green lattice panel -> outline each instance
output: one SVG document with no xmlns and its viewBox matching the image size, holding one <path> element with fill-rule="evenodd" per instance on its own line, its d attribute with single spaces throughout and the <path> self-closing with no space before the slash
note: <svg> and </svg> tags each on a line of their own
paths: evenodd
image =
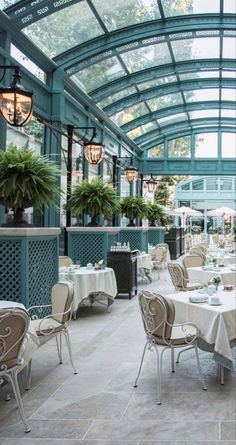
<svg viewBox="0 0 236 445">
<path fill-rule="evenodd" d="M 117 233 L 113 234 L 108 234 L 108 251 L 109 251 L 111 246 L 115 244 L 117 241 L 118 243 L 119 238 L 119 234 Z"/>
<path fill-rule="evenodd" d="M 125 243 L 129 242 L 131 250 L 135 250 L 137 249 L 141 251 L 147 251 L 147 232 L 146 232 L 135 230 L 134 231 L 130 230 L 124 231 L 126 230 L 122 230 L 120 233 L 120 242 L 122 243 L 126 242 Z"/>
<path fill-rule="evenodd" d="M 159 243 L 163 243 L 164 241 L 164 231 L 163 229 L 159 229 L 153 230 L 153 229 L 148 231 L 148 242 L 151 244 L 155 245 Z"/>
<path fill-rule="evenodd" d="M 0 299 L 13 301 L 20 302 L 21 300 L 21 245 L 21 241 L 11 240 L 1 240 L 0 243 Z"/>
<path fill-rule="evenodd" d="M 82 266 L 86 266 L 88 262 L 94 263 L 102 259 L 106 260 L 107 244 L 107 234 L 101 233 L 72 233 L 68 232 L 68 255 L 72 258 L 73 262 L 80 261 Z"/>
<path fill-rule="evenodd" d="M 28 244 L 28 262 L 29 266 L 28 279 L 28 300 L 25 304 L 28 306 L 46 304 L 50 304 L 51 300 L 51 291 L 52 287 L 58 279 L 58 258 L 57 260 L 58 252 L 58 242 L 56 238 L 51 239 L 37 240 L 30 240 Z"/>
</svg>

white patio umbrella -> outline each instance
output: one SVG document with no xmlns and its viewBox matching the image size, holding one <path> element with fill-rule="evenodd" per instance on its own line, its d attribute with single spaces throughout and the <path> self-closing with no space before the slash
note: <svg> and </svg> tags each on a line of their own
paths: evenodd
<svg viewBox="0 0 236 445">
<path fill-rule="evenodd" d="M 175 210 L 167 206 L 160 205 L 161 209 L 162 208 L 164 212 L 165 213 L 170 216 L 179 216 L 177 212 L 175 212 Z"/>
<path fill-rule="evenodd" d="M 207 214 L 209 216 L 222 216 L 220 217 L 229 216 L 236 216 L 236 211 L 234 209 L 227 207 L 221 207 L 216 209 L 208 211 Z"/>
<path fill-rule="evenodd" d="M 222 233 L 225 234 L 225 216 L 232 216 L 230 217 L 236 216 L 236 212 L 234 209 L 227 207 L 221 207 L 216 209 L 208 211 L 207 214 L 209 216 L 213 216 L 211 217 L 218 216 L 222 217 L 223 227 Z"/>
<path fill-rule="evenodd" d="M 185 222 L 187 217 L 190 216 L 201 216 L 204 214 L 201 212 L 186 206 L 181 206 L 183 207 L 175 208 L 174 210 L 180 217 L 181 215 L 181 224 L 184 228 L 186 226 Z"/>
</svg>

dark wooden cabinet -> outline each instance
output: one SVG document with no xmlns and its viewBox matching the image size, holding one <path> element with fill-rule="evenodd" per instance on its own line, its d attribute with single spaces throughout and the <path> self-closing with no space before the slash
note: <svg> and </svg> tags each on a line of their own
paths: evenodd
<svg viewBox="0 0 236 445">
<path fill-rule="evenodd" d="M 181 229 L 179 228 L 171 228 L 165 235 L 165 242 L 168 243 L 169 247 L 170 255 L 171 259 L 177 259 L 181 254 Z"/>
<path fill-rule="evenodd" d="M 128 294 L 130 300 L 132 296 L 137 295 L 137 257 L 136 253 L 128 252 L 124 252 L 108 252 L 107 262 L 108 266 L 114 270 L 116 277 L 117 282 L 118 294 Z"/>
</svg>

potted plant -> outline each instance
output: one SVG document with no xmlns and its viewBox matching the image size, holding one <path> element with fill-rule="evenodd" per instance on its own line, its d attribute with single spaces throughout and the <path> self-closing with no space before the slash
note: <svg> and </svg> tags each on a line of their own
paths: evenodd
<svg viewBox="0 0 236 445">
<path fill-rule="evenodd" d="M 134 221 L 134 219 L 139 218 L 146 216 L 146 213 L 147 205 L 144 200 L 143 197 L 139 196 L 128 196 L 124 198 L 120 201 L 120 203 L 121 213 L 125 215 L 130 221 L 128 225 L 126 226 L 130 227 L 135 226 Z"/>
<path fill-rule="evenodd" d="M 96 178 L 91 181 L 85 180 L 80 184 L 76 185 L 72 191 L 71 195 L 66 206 L 67 209 L 71 211 L 74 216 L 76 216 L 81 213 L 87 213 L 91 217 L 91 221 L 87 226 L 98 226 L 97 218 L 99 214 L 103 214 L 106 216 L 110 216 L 119 212 L 119 206 L 116 191 L 100 178 Z"/>
<path fill-rule="evenodd" d="M 60 172 L 54 163 L 49 160 L 48 157 L 36 154 L 34 150 L 19 149 L 14 144 L 6 151 L 0 150 L 0 203 L 6 207 L 13 210 L 13 221 L 9 222 L 6 226 L 19 227 L 30 226 L 23 218 L 24 209 L 33 206 L 37 210 L 42 211 L 42 206 L 51 207 L 56 207 L 55 199 L 59 197 L 61 192 L 59 184 L 59 180 Z"/>
<path fill-rule="evenodd" d="M 151 226 L 151 227 L 156 225 L 156 223 L 162 224 L 162 222 L 166 220 L 165 219 L 166 216 L 162 208 L 162 207 L 157 204 L 153 203 L 148 203 L 150 204 L 147 204 L 146 214 L 147 218 L 149 221 L 149 226 Z"/>
<path fill-rule="evenodd" d="M 216 290 L 217 290 L 219 286 L 219 285 L 221 282 L 221 278 L 218 276 L 214 276 L 216 277 L 213 277 L 211 281 L 213 285 L 214 284 L 216 288 Z"/>
</svg>

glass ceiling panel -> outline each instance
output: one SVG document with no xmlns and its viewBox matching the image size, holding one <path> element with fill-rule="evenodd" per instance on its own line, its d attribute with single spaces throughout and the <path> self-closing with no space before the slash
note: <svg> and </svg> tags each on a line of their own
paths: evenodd
<svg viewBox="0 0 236 445">
<path fill-rule="evenodd" d="M 175 94 L 170 94 L 159 97 L 154 98 L 147 101 L 147 103 L 153 112 L 159 109 L 166 108 L 164 107 L 169 107 L 174 105 L 183 104 L 183 100 L 181 94 L 179 93 L 173 93 Z"/>
<path fill-rule="evenodd" d="M 157 86 L 162 85 L 164 85 L 173 82 L 177 82 L 177 77 L 173 75 L 174 76 L 166 76 L 158 78 L 141 83 L 137 85 L 137 86 L 140 91 L 143 90 Z"/>
<path fill-rule="evenodd" d="M 219 117 L 219 110 L 210 110 L 212 109 L 207 110 L 203 109 L 205 110 L 200 110 L 189 112 L 189 115 L 191 119 L 201 119 L 211 117 L 209 118 L 215 117 Z"/>
<path fill-rule="evenodd" d="M 185 113 L 178 113 L 180 114 L 176 114 L 162 118 L 158 119 L 158 124 L 161 126 L 172 124 L 180 121 L 184 121 L 187 120 L 187 114 Z"/>
<path fill-rule="evenodd" d="M 69 6 L 65 9 L 56 12 L 34 23 L 23 29 L 23 32 L 45 53 L 50 57 L 53 57 L 67 50 L 88 40 L 96 37 L 104 33 L 102 29 L 91 10 L 85 1 L 82 1 L 74 5 Z"/>
<path fill-rule="evenodd" d="M 150 131 L 157 129 L 157 125 L 155 123 L 151 122 L 150 123 L 143 125 L 134 129 L 127 133 L 128 136 L 132 139 L 134 139 Z"/>
<path fill-rule="evenodd" d="M 224 0 L 224 12 L 227 13 L 231 13 L 236 14 L 236 2 L 233 0 Z"/>
<path fill-rule="evenodd" d="M 203 13 L 219 13 L 219 0 L 199 0 L 185 1 L 173 0 L 165 1 L 167 0 L 162 0 L 162 5 L 166 16 L 172 16 L 192 14 Z"/>
<path fill-rule="evenodd" d="M 230 89 L 222 88 L 222 100 L 231 101 L 236 101 L 236 90 L 234 89 Z"/>
<path fill-rule="evenodd" d="M 233 133 L 224 133 L 226 132 L 222 133 L 222 156 L 225 157 L 230 157 L 235 158 L 236 148 L 236 141 L 235 134 Z"/>
<path fill-rule="evenodd" d="M 211 88 L 213 89 L 198 89 L 190 91 L 186 91 L 184 92 L 185 100 L 188 102 L 196 102 L 203 101 L 201 102 L 208 101 L 214 101 L 219 100 L 219 90 L 215 88 Z"/>
<path fill-rule="evenodd" d="M 119 100 L 132 94 L 138 93 L 134 87 L 129 87 L 129 88 L 122 90 L 110 96 L 105 98 L 97 103 L 101 108 L 103 108 Z"/>
<path fill-rule="evenodd" d="M 236 78 L 236 72 L 230 71 L 226 71 L 222 70 L 222 77 Z"/>
<path fill-rule="evenodd" d="M 8 7 L 16 4 L 19 0 L 0 0 L 0 9 L 4 9 Z"/>
<path fill-rule="evenodd" d="M 157 4 L 156 0 L 128 0 L 120 0 L 117 2 L 111 2 L 107 0 L 93 0 L 93 3 L 108 30 L 111 31 L 128 26 L 135 24 L 160 18 L 160 13 Z"/>
<path fill-rule="evenodd" d="M 180 80 L 184 80 L 206 78 L 215 78 L 219 77 L 219 71 L 204 71 L 202 72 L 194 72 L 179 74 Z"/>
<path fill-rule="evenodd" d="M 221 117 L 226 118 L 231 118 L 236 119 L 236 110 L 234 110 L 222 109 L 221 112 Z M 236 122 L 235 120 L 234 125 Z M 236 135 L 235 138 L 236 140 Z"/>
<path fill-rule="evenodd" d="M 224 37 L 223 40 L 223 58 L 228 58 L 235 59 L 236 49 L 236 39 L 233 37 L 228 38 Z"/>
<path fill-rule="evenodd" d="M 141 103 L 135 105 L 131 107 L 128 107 L 124 110 L 120 112 L 116 113 L 111 116 L 111 119 L 118 125 L 123 125 L 131 121 L 136 118 L 140 117 L 143 115 L 148 113 L 148 110 L 145 104 Z"/>
<path fill-rule="evenodd" d="M 195 157 L 198 158 L 202 157 L 203 158 L 216 158 L 218 154 L 218 149 L 217 144 L 218 138 L 218 134 L 214 133 L 204 133 L 200 134 L 195 135 Z"/>
<path fill-rule="evenodd" d="M 171 59 L 167 44 L 165 43 L 158 43 L 160 44 L 151 45 L 146 47 L 140 48 L 121 54 L 121 57 L 125 63 L 130 73 L 149 68 L 154 66 L 158 66 L 167 63 L 171 63 Z"/>
<path fill-rule="evenodd" d="M 126 73 L 120 63 L 116 57 L 111 58 L 107 59 L 95 64 L 91 67 L 82 70 L 71 77 L 77 84 L 88 92 L 92 90 L 113 80 L 126 75 Z"/>
<path fill-rule="evenodd" d="M 179 61 L 195 59 L 206 59 L 219 58 L 219 38 L 211 37 L 206 38 L 184 39 L 176 41 L 172 41 L 171 43 L 175 58 L 177 62 Z"/>
</svg>

